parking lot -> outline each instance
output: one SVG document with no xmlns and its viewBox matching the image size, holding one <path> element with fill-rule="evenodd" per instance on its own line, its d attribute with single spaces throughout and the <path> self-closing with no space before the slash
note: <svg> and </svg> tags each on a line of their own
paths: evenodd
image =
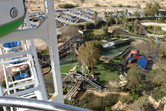
<svg viewBox="0 0 166 111">
<path fill-rule="evenodd" d="M 74 9 L 67 9 L 59 10 L 55 10 L 55 19 L 57 26 L 57 28 L 61 28 L 59 27 L 68 25 L 77 24 L 84 24 L 86 22 L 90 22 L 94 23 L 94 18 L 95 14 L 93 13 L 96 11 L 89 8 L 79 9 L 81 8 L 76 8 Z M 38 26 L 41 22 L 41 21 L 45 19 L 45 17 L 44 12 L 36 12 L 38 13 L 33 13 L 29 14 L 30 21 L 31 27 L 32 28 L 34 28 Z M 97 17 L 97 19 L 101 19 L 105 20 L 104 13 L 104 11 L 100 12 L 98 12 Z M 110 13 L 111 13 L 113 17 L 117 17 L 121 16 L 120 10 L 119 12 L 115 11 L 110 11 Z M 123 14 L 127 17 L 129 17 L 133 16 L 133 13 L 129 12 L 127 14 Z M 35 17 L 39 19 L 34 19 Z M 26 26 L 25 22 L 24 25 Z"/>
</svg>

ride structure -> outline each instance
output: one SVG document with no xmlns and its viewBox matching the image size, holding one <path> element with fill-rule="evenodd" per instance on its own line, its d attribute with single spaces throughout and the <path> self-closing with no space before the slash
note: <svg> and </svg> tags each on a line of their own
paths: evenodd
<svg viewBox="0 0 166 111">
<path fill-rule="evenodd" d="M 0 57 L 1 61 L 0 63 L 3 67 L 4 73 L 5 78 L 6 88 L 0 87 L 0 95 L 8 97 L 15 97 L 32 98 L 34 97 L 39 100 L 48 100 L 48 95 L 46 89 L 40 64 L 39 64 L 36 51 L 35 46 L 33 39 L 39 38 L 48 43 L 52 70 L 52 75 L 54 83 L 54 88 L 55 92 L 54 95 L 55 97 L 51 99 L 51 102 L 64 103 L 61 77 L 59 59 L 59 55 L 56 30 L 56 25 L 54 11 L 54 0 L 43 0 L 44 10 L 46 19 L 36 28 L 31 29 L 28 24 L 28 16 L 25 17 L 26 10 L 25 5 L 25 0 L 0 0 L 0 14 L 1 15 L 0 20 L 0 42 L 3 46 L 0 51 Z M 26 18 L 26 22 L 29 29 L 18 30 L 12 33 L 11 32 L 18 28 L 23 22 L 24 18 Z M 13 46 L 8 45 L 14 43 L 10 41 L 19 41 L 22 40 L 24 44 L 16 44 Z M 25 69 L 29 68 L 29 72 L 22 72 L 24 69 L 25 65 Z M 17 71 L 19 73 L 12 73 Z M 5 7 L 8 5 L 9 7 Z M 30 44 L 29 42 L 30 39 Z"/>
<path fill-rule="evenodd" d="M 24 20 L 26 13 L 25 1 L 23 0 L 14 0 L 14 3 L 13 0 L 1 0 L 0 3 L 0 11 L 1 9 L 0 18 L 1 16 L 0 21 L 0 37 L 2 37 L 14 31 L 21 25 Z"/>
</svg>

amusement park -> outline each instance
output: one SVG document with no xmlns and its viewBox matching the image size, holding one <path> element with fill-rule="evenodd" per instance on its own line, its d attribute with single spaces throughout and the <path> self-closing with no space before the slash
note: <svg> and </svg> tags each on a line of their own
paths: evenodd
<svg viewBox="0 0 166 111">
<path fill-rule="evenodd" d="M 86 0 L 80 0 L 76 5 L 73 1 L 62 5 L 62 0 L 0 0 L 0 111 L 36 111 L 40 110 L 47 111 L 108 111 L 166 111 L 166 71 L 165 67 L 166 63 L 166 32 L 165 15 L 166 11 L 162 8 L 162 4 L 156 2 L 150 4 L 146 3 L 145 7 L 136 5 L 132 7 L 126 6 L 109 6 L 101 5 L 95 2 L 94 7 L 82 7 L 82 4 L 86 4 Z"/>
</svg>

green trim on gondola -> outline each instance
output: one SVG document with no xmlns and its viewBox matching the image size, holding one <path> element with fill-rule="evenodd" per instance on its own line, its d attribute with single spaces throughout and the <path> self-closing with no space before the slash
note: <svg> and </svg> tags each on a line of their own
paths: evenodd
<svg viewBox="0 0 166 111">
<path fill-rule="evenodd" d="M 0 28 L 0 38 L 14 31 L 23 23 L 24 17 L 23 17 L 18 20 L 12 23 L 5 25 L 1 27 Z"/>
</svg>

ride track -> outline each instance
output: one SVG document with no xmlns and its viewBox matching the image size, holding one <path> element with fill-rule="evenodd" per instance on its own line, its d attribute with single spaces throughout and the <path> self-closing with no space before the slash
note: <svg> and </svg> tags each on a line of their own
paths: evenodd
<svg viewBox="0 0 166 111">
<path fill-rule="evenodd" d="M 70 73 L 72 74 L 68 74 L 64 79 L 63 77 L 63 84 L 70 76 L 74 75 L 79 76 L 79 79 L 71 89 L 64 97 L 64 99 L 68 99 L 69 98 L 70 99 L 75 93 L 76 95 L 76 92 L 79 88 L 80 87 L 82 82 L 83 82 L 83 80 L 87 82 L 95 87 L 100 90 L 103 88 L 103 87 L 92 81 L 87 78 L 83 75 L 78 73 Z"/>
</svg>

